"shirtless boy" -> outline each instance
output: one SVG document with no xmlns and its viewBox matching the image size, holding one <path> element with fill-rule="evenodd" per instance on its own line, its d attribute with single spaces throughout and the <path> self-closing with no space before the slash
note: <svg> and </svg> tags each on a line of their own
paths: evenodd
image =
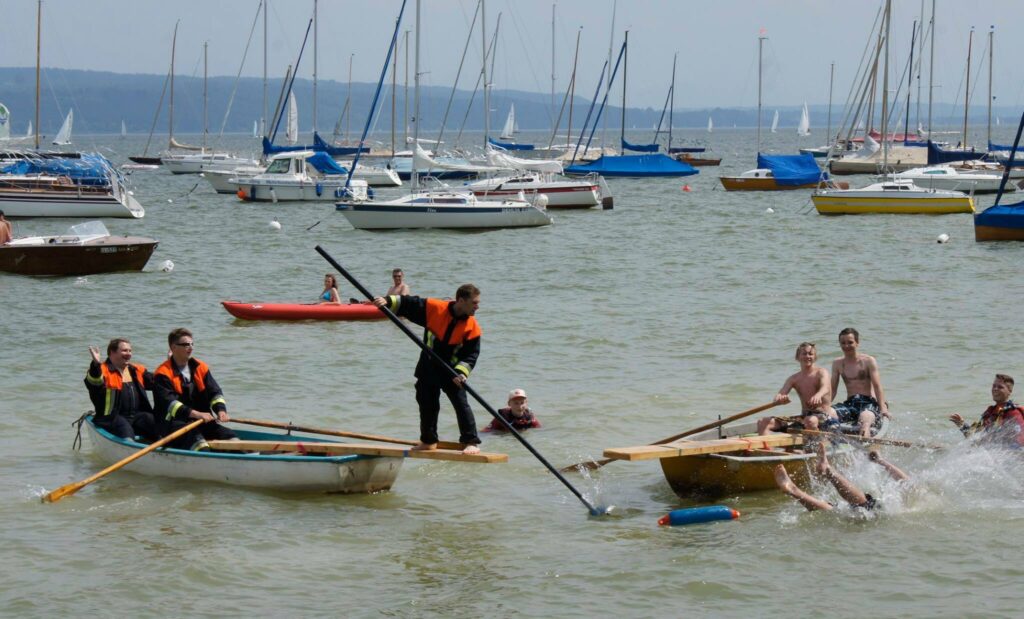
<svg viewBox="0 0 1024 619">
<path fill-rule="evenodd" d="M 840 332 L 838 340 L 844 356 L 832 362 L 831 397 L 836 398 L 839 378 L 842 377 L 848 396 L 845 402 L 833 407 L 841 423 L 858 423 L 860 436 L 870 437 L 873 427 L 880 427 L 883 417 L 890 417 L 880 380 L 878 365 L 875 358 L 858 352 L 859 346 L 859 334 L 855 328 L 845 328 Z"/>
<path fill-rule="evenodd" d="M 817 354 L 815 343 L 803 342 L 796 349 L 795 358 L 800 365 L 800 370 L 789 377 L 774 398 L 776 404 L 786 404 L 790 402 L 789 393 L 795 389 L 800 399 L 802 410 L 800 418 L 795 420 L 787 418 L 777 417 L 762 418 L 758 422 L 758 433 L 763 435 L 771 431 L 784 431 L 794 420 L 805 429 L 812 430 L 824 429 L 836 416 L 830 405 L 831 398 L 829 372 L 824 368 L 815 365 Z"/>
</svg>

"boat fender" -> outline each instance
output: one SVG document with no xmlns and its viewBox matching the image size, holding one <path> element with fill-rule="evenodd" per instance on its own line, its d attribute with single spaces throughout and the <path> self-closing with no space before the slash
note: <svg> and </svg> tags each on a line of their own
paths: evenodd
<svg viewBox="0 0 1024 619">
<path fill-rule="evenodd" d="M 668 525 L 674 526 L 694 524 L 722 520 L 730 520 L 739 518 L 741 512 L 723 505 L 715 505 L 674 510 L 657 521 L 660 526 Z"/>
<path fill-rule="evenodd" d="M 534 206 L 542 210 L 546 209 L 548 205 L 549 201 L 547 194 L 541 193 L 536 193 L 534 200 Z"/>
<path fill-rule="evenodd" d="M 270 187 L 269 190 L 271 197 L 272 201 L 275 205 L 278 201 L 278 199 L 276 193 L 273 187 Z"/>
<path fill-rule="evenodd" d="M 373 189 L 368 187 L 367 190 L 367 194 L 369 199 L 373 199 L 375 195 Z"/>
<path fill-rule="evenodd" d="M 243 201 L 247 201 L 248 197 L 244 189 L 240 188 L 239 188 L 236 194 L 239 199 Z"/>
<path fill-rule="evenodd" d="M 323 187 L 322 183 L 317 182 L 315 186 L 316 196 L 318 197 L 322 196 L 323 188 Z"/>
</svg>

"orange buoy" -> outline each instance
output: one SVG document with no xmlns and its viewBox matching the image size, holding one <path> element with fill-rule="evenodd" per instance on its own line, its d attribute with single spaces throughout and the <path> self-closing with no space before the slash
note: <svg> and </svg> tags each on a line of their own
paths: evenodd
<svg viewBox="0 0 1024 619">
<path fill-rule="evenodd" d="M 247 196 L 244 190 L 245 189 L 239 188 L 236 195 L 239 199 L 244 201 L 247 200 Z"/>
<path fill-rule="evenodd" d="M 691 187 L 687 184 L 682 187 L 682 191 L 685 192 L 690 192 L 692 191 Z"/>
</svg>

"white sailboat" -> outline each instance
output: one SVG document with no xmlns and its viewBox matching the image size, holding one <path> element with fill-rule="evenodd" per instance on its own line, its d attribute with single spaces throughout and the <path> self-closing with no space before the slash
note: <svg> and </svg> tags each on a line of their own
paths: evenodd
<svg viewBox="0 0 1024 619">
<path fill-rule="evenodd" d="M 0 103 L 0 141 L 5 141 L 10 139 L 10 113 L 8 108 L 2 103 Z"/>
<path fill-rule="evenodd" d="M 32 120 L 29 120 L 27 130 L 25 135 L 25 139 L 29 139 L 33 137 L 33 125 Z"/>
<path fill-rule="evenodd" d="M 708 134 L 713 132 L 713 121 L 711 116 L 709 116 L 707 126 L 707 130 Z"/>
<path fill-rule="evenodd" d="M 800 120 L 797 131 L 798 136 L 805 137 L 810 135 L 810 124 L 808 107 L 805 101 L 802 111 Z"/>
<path fill-rule="evenodd" d="M 71 140 L 73 121 L 73 109 L 68 111 L 68 113 L 58 133 L 52 142 L 53 145 L 58 145 L 62 146 L 72 144 Z"/>
<path fill-rule="evenodd" d="M 127 136 L 126 126 L 124 120 L 122 120 L 121 123 L 121 137 L 123 138 Z"/>
<path fill-rule="evenodd" d="M 502 139 L 513 139 L 517 128 L 515 118 L 515 112 L 514 103 L 510 105 L 509 112 L 507 116 L 505 124 L 499 136 Z"/>
<path fill-rule="evenodd" d="M 297 144 L 298 140 L 298 114 L 297 105 L 294 92 L 290 92 L 289 98 L 286 134 L 286 142 L 291 145 Z"/>
<path fill-rule="evenodd" d="M 258 121 L 254 121 L 253 125 L 252 136 L 254 138 L 259 138 Z"/>
<path fill-rule="evenodd" d="M 779 114 L 778 110 L 775 110 L 770 130 L 771 133 L 777 133 L 777 129 L 779 120 Z"/>
</svg>

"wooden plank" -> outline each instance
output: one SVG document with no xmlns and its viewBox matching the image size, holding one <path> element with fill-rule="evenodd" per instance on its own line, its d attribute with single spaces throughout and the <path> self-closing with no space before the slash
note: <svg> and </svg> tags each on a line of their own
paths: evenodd
<svg viewBox="0 0 1024 619">
<path fill-rule="evenodd" d="M 223 451 L 245 451 L 337 455 L 359 455 L 440 460 L 473 463 L 503 463 L 508 461 L 508 454 L 493 453 L 464 454 L 460 451 L 441 449 L 429 451 L 414 451 L 409 448 L 362 444 L 322 442 L 282 441 L 252 441 L 217 440 L 209 442 L 211 449 Z"/>
<path fill-rule="evenodd" d="M 603 455 L 607 458 L 634 461 L 741 451 L 779 447 L 797 446 L 803 443 L 801 436 L 773 433 L 763 436 L 754 436 L 747 438 L 735 438 L 698 441 L 681 440 L 661 445 L 648 445 L 606 449 Z"/>
</svg>

